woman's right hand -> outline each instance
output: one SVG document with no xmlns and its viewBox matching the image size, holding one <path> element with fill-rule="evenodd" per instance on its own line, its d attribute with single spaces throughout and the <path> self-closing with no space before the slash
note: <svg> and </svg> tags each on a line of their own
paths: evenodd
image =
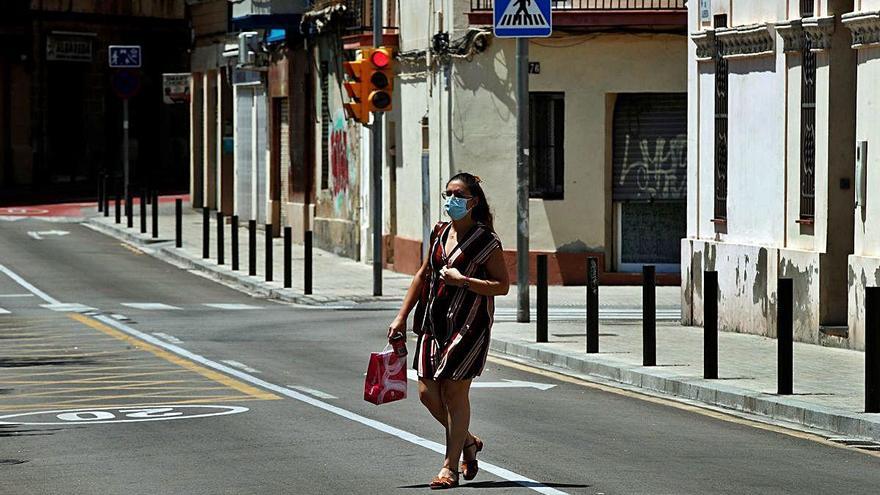
<svg viewBox="0 0 880 495">
<path fill-rule="evenodd" d="M 388 335 L 387 334 L 389 341 L 393 334 L 399 333 L 406 334 L 406 320 L 399 317 L 396 317 L 389 326 Z"/>
</svg>

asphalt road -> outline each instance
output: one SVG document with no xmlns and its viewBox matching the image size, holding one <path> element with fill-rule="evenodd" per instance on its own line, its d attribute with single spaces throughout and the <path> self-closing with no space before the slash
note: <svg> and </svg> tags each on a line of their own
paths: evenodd
<svg viewBox="0 0 880 495">
<path fill-rule="evenodd" d="M 76 224 L 51 224 L 31 220 L 0 223 L 0 313 L 0 423 L 0 465 L 0 494 L 111 494 L 122 493 L 249 494 L 422 493 L 443 460 L 433 449 L 444 435 L 415 398 L 377 407 L 362 401 L 363 376 L 369 351 L 382 349 L 390 311 L 336 311 L 286 306 L 248 296 L 166 264 Z M 612 392 L 492 360 L 472 395 L 472 430 L 487 442 L 480 460 L 491 465 L 456 492 L 519 493 L 690 494 L 876 493 L 880 482 L 879 459 L 864 452 L 831 446 L 799 434 L 767 430 L 743 421 L 729 421 L 655 401 Z M 35 240 L 27 232 L 48 228 L 70 232 Z M 552 386 L 522 386 L 515 381 Z"/>
</svg>

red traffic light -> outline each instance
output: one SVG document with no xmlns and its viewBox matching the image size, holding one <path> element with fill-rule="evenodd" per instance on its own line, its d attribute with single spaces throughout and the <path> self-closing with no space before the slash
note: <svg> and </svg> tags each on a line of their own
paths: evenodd
<svg viewBox="0 0 880 495">
<path fill-rule="evenodd" d="M 370 59 L 373 65 L 377 68 L 383 69 L 389 66 L 391 62 L 390 54 L 385 51 L 386 50 L 378 49 L 371 54 Z"/>
</svg>

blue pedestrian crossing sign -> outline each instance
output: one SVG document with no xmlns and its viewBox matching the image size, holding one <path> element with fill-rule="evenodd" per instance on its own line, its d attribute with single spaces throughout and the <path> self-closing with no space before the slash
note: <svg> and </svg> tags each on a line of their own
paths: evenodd
<svg viewBox="0 0 880 495">
<path fill-rule="evenodd" d="M 140 68 L 142 63 L 141 50 L 141 46 L 137 45 L 110 45 L 108 49 L 109 59 L 109 66 L 112 68 Z"/>
<path fill-rule="evenodd" d="M 551 0 L 494 0 L 494 33 L 496 37 L 505 38 L 536 37 L 549 37 L 552 33 L 552 25 Z"/>
</svg>

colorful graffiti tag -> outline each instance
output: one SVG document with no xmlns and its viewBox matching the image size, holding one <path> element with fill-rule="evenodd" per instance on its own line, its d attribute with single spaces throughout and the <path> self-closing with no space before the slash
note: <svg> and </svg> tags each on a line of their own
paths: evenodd
<svg viewBox="0 0 880 495">
<path fill-rule="evenodd" d="M 347 202 L 355 173 L 350 155 L 349 139 L 344 111 L 338 110 L 335 115 L 330 140 L 330 156 L 331 188 L 335 210 L 337 214 L 341 212 Z"/>
</svg>

